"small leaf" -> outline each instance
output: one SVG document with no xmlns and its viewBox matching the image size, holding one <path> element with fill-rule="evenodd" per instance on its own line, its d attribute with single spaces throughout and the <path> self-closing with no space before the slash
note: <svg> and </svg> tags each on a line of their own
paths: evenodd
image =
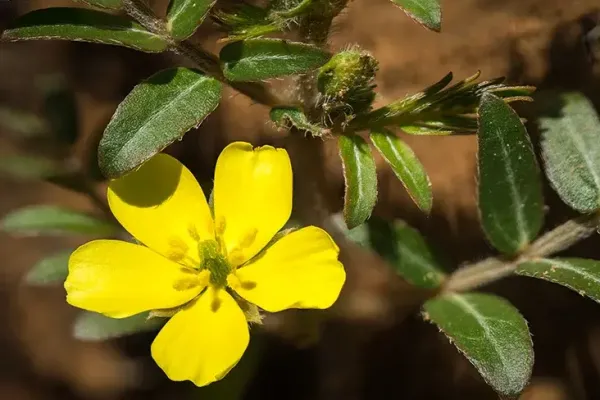
<svg viewBox="0 0 600 400">
<path fill-rule="evenodd" d="M 434 253 L 420 233 L 403 221 L 398 220 L 392 223 L 376 218 L 371 218 L 367 224 L 369 232 L 369 240 L 372 248 L 387 261 L 395 270 L 401 276 L 407 281 L 416 286 L 428 289 L 438 288 L 445 281 L 446 275 Z"/>
<path fill-rule="evenodd" d="M 100 142 L 98 151 L 99 165 L 103 173 L 109 178 L 116 178 L 136 168 L 176 140 L 181 139 L 186 132 L 200 125 L 203 121 L 219 104 L 222 86 L 220 82 L 197 71 L 185 68 L 175 68 L 159 72 L 137 86 L 132 91 L 119 106 L 108 125 Z"/>
<path fill-rule="evenodd" d="M 529 381 L 531 376 L 534 358 L 532 343 L 527 323 L 516 308 L 504 299 L 488 294 L 471 293 L 467 294 L 451 294 L 435 298 L 426 302 L 424 306 L 425 318 L 435 323 L 457 348 L 475 367 L 486 381 L 495 391 L 504 396 L 515 397 L 521 393 Z"/>
<path fill-rule="evenodd" d="M 412 18 L 429 29 L 439 32 L 441 29 L 441 23 L 442 17 L 441 8 L 439 0 L 392 0 L 392 2 L 400 7 Z"/>
<path fill-rule="evenodd" d="M 107 317 L 101 314 L 85 311 L 78 316 L 73 327 L 73 334 L 75 338 L 84 341 L 102 341 L 132 335 L 136 333 L 159 330 L 166 321 L 162 318 L 149 318 L 149 313 L 147 312 L 135 315 L 127 318 L 115 319 Z"/>
<path fill-rule="evenodd" d="M 516 273 L 520 275 L 537 278 L 562 285 L 590 298 L 600 303 L 600 261 L 587 259 L 573 258 L 555 258 L 553 259 L 537 259 L 533 261 L 519 264 Z"/>
<path fill-rule="evenodd" d="M 582 93 L 568 93 L 558 97 L 548 95 L 549 99 L 541 98 L 548 103 L 545 112 L 559 111 L 553 115 L 543 116 L 539 119 L 542 130 L 542 149 L 546 173 L 552 185 L 563 201 L 575 210 L 586 213 L 600 209 L 600 120 L 592 104 Z"/>
<path fill-rule="evenodd" d="M 338 142 L 343 168 L 345 182 L 344 217 L 348 228 L 351 229 L 363 223 L 369 218 L 377 200 L 377 178 L 375 162 L 367 142 L 360 136 L 354 134 L 340 136 Z"/>
<path fill-rule="evenodd" d="M 60 8 L 56 7 L 33 11 L 19 18 L 3 32 L 1 39 L 10 41 L 49 39 L 82 41 L 124 46 L 147 52 L 161 52 L 167 49 L 169 43 L 157 35 L 147 31 L 140 25 L 124 17 L 113 15 L 98 11 L 79 8 Z"/>
<path fill-rule="evenodd" d="M 68 260 L 73 250 L 66 250 L 47 257 L 41 260 L 32 267 L 25 277 L 26 284 L 42 286 L 63 283 L 68 274 Z"/>
<path fill-rule="evenodd" d="M 16 155 L 12 156 L 3 156 L 0 160 L 0 172 L 8 174 L 18 178 L 27 180 L 36 179 L 46 179 L 57 175 L 61 173 L 61 167 L 55 162 L 48 159 L 39 157 L 22 155 Z"/>
<path fill-rule="evenodd" d="M 123 4 L 122 5 L 122 0 L 82 0 L 85 2 L 93 6 L 110 9 L 118 9 L 122 8 Z"/>
<path fill-rule="evenodd" d="M 0 128 L 4 128 L 5 132 L 13 134 L 19 138 L 29 139 L 47 136 L 48 132 L 48 127 L 45 121 L 35 114 L 14 109 L 4 108 L 0 108 Z"/>
<path fill-rule="evenodd" d="M 543 222 L 543 203 L 540 173 L 529 137 L 519 117 L 503 100 L 492 94 L 484 94 L 479 109 L 478 159 L 479 169 L 479 207 L 483 228 L 490 243 L 503 253 L 513 254 L 523 249 L 537 236 Z"/>
<path fill-rule="evenodd" d="M 210 10 L 216 2 L 216 0 L 171 0 L 168 11 L 167 20 L 167 27 L 170 32 L 172 37 L 176 40 L 184 40 L 193 34 L 197 28 L 203 21 Z"/>
<path fill-rule="evenodd" d="M 249 39 L 228 44 L 220 51 L 220 58 L 223 64 L 223 71 L 226 78 L 233 81 L 256 81 L 296 74 L 305 73 L 320 67 L 328 61 L 331 55 L 318 47 L 301 43 L 292 42 L 280 39 Z"/>
<path fill-rule="evenodd" d="M 288 128 L 290 125 L 302 131 L 308 132 L 315 136 L 321 136 L 327 133 L 329 131 L 324 128 L 314 124 L 309 121 L 304 113 L 301 109 L 293 107 L 277 107 L 270 110 L 270 119 L 279 127 Z"/>
<path fill-rule="evenodd" d="M 411 148 L 397 136 L 390 132 L 385 130 L 371 132 L 370 137 L 374 145 L 390 166 L 395 174 L 402 183 L 413 200 L 421 210 L 427 213 L 431 211 L 433 199 L 430 180 L 424 168 Z"/>
<path fill-rule="evenodd" d="M 81 234 L 85 234 L 101 236 L 108 236 L 116 233 L 119 228 L 108 222 L 84 213 L 56 206 L 40 205 L 38 206 L 28 206 L 12 212 L 5 216 L 0 223 L 0 228 L 5 232 L 12 234 L 26 236 L 44 235 Z"/>
</svg>

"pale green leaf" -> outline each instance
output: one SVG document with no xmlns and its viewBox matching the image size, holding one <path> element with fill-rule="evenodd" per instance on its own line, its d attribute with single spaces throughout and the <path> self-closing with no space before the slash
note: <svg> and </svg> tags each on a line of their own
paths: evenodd
<svg viewBox="0 0 600 400">
<path fill-rule="evenodd" d="M 177 40 L 182 40 L 187 38 L 192 35 L 205 18 L 210 10 L 216 2 L 216 0 L 171 0 L 168 11 L 167 20 L 167 27 L 170 32 L 172 37 Z"/>
<path fill-rule="evenodd" d="M 392 169 L 395 174 L 405 187 L 410 196 L 418 207 L 423 211 L 427 213 L 431 211 L 433 201 L 431 185 L 429 178 L 423 166 L 411 148 L 397 136 L 386 130 L 372 131 L 370 137 L 374 145 Z"/>
<path fill-rule="evenodd" d="M 123 46 L 146 52 L 161 52 L 167 49 L 169 43 L 157 35 L 147 31 L 140 25 L 124 17 L 93 10 L 78 8 L 57 8 L 35 10 L 17 19 L 2 34 L 1 39 L 7 41 L 51 39 L 81 41 Z"/>
<path fill-rule="evenodd" d="M 442 14 L 439 0 L 392 0 L 392 2 L 400 7 L 412 18 L 429 29 L 439 32 L 441 30 Z"/>
<path fill-rule="evenodd" d="M 60 284 L 64 282 L 68 274 L 68 260 L 73 250 L 66 250 L 46 257 L 42 259 L 31 268 L 25 277 L 25 282 L 30 285 L 41 286 L 45 285 Z"/>
<path fill-rule="evenodd" d="M 117 319 L 110 318 L 98 313 L 84 311 L 76 319 L 73 329 L 73 334 L 75 338 L 84 341 L 100 341 L 118 338 L 131 335 L 142 332 L 158 331 L 165 322 L 164 318 L 149 318 L 149 313 L 147 312 L 135 315 L 127 318 Z"/>
<path fill-rule="evenodd" d="M 504 396 L 515 397 L 521 393 L 530 380 L 534 360 L 533 347 L 527 323 L 517 309 L 504 299 L 493 295 L 476 293 L 449 294 L 427 301 L 424 306 L 424 317 L 437 325 L 440 329 L 458 349 L 475 367 L 485 380 L 495 391 Z"/>
<path fill-rule="evenodd" d="M 24 155 L 10 155 L 0 157 L 0 172 L 17 178 L 29 180 L 34 179 L 44 179 L 55 176 L 61 173 L 61 167 L 54 161 L 46 158 Z"/>
<path fill-rule="evenodd" d="M 226 78 L 233 81 L 257 81 L 289 75 L 305 73 L 320 67 L 328 61 L 331 55 L 318 47 L 302 43 L 298 43 L 280 39 L 250 39 L 231 43 L 225 46 L 220 53 L 220 58 L 223 65 L 223 71 Z"/>
<path fill-rule="evenodd" d="M 479 208 L 484 231 L 491 244 L 503 253 L 514 254 L 521 250 L 531 242 L 538 234 L 543 222 L 543 203 L 540 173 L 529 137 L 518 115 L 500 98 L 491 94 L 483 94 L 479 111 L 478 153 L 479 175 Z"/>
<path fill-rule="evenodd" d="M 349 230 L 361 224 L 367 220 L 371 214 L 377 200 L 377 178 L 375 162 L 367 142 L 361 137 L 357 135 L 341 135 L 338 140 L 338 144 L 343 167 L 345 183 L 344 217 Z"/>
<path fill-rule="evenodd" d="M 117 109 L 106 129 L 99 145 L 98 160 L 102 172 L 109 178 L 118 177 L 134 169 L 165 148 L 174 141 L 182 138 L 184 134 L 194 127 L 198 127 L 203 121 L 219 104 L 222 86 L 220 82 L 197 71 L 185 68 L 175 68 L 162 71 L 154 75 L 134 88 Z"/>
</svg>

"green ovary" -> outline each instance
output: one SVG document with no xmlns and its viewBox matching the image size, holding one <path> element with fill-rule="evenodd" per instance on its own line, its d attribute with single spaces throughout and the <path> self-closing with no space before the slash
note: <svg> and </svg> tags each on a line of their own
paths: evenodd
<svg viewBox="0 0 600 400">
<path fill-rule="evenodd" d="M 227 284 L 227 277 L 232 270 L 231 266 L 221 251 L 221 249 L 217 241 L 211 240 L 200 242 L 198 248 L 201 261 L 199 269 L 202 270 L 207 269 L 210 273 L 210 284 L 219 287 L 225 287 Z"/>
</svg>

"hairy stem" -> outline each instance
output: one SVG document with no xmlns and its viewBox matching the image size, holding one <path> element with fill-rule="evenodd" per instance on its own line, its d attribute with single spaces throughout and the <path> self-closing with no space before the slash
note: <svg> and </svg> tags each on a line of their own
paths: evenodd
<svg viewBox="0 0 600 400">
<path fill-rule="evenodd" d="M 504 259 L 496 257 L 492 257 L 464 267 L 455 272 L 449 279 L 444 288 L 444 292 L 458 292 L 471 290 L 512 275 L 520 263 L 536 259 L 550 256 L 568 248 L 595 233 L 600 223 L 600 213 L 580 217 L 569 221 L 548 232 L 535 241 L 517 257 L 510 259 Z"/>
</svg>

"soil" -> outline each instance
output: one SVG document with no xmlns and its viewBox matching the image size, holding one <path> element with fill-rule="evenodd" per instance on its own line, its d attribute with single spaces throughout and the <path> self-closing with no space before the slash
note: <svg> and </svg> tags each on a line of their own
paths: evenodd
<svg viewBox="0 0 600 400">
<path fill-rule="evenodd" d="M 330 45 L 335 50 L 355 44 L 367 49 L 380 61 L 377 104 L 382 104 L 422 89 L 451 71 L 458 80 L 481 70 L 483 78 L 505 76 L 512 83 L 537 85 L 541 90 L 581 90 L 600 106 L 600 68 L 593 64 L 581 38 L 600 7 L 596 0 L 563 1 L 559 0 L 465 0 L 443 1 L 443 33 L 428 32 L 385 0 L 354 0 L 336 22 Z M 302 341 L 313 316 L 292 312 L 270 321 L 261 340 L 266 351 L 246 398 L 325 399 L 497 399 L 466 360 L 432 327 L 415 314 L 401 323 L 395 319 L 395 310 L 389 292 L 390 272 L 372 268 L 366 259 L 363 268 L 355 272 L 338 305 L 332 320 L 321 325 L 321 341 Z M 62 287 L 32 288 L 20 283 L 28 268 L 42 256 L 80 244 L 84 239 L 12 238 L 0 232 L 0 398 L 9 400 L 50 399 L 124 399 L 201 398 L 191 385 L 168 382 L 147 355 L 152 335 L 141 335 L 108 343 L 83 343 L 71 338 L 71 325 L 77 312 L 66 304 Z M 76 93 L 82 136 L 91 137 L 104 126 L 119 102 L 137 82 L 158 70 L 181 60 L 164 55 L 145 55 L 116 47 L 64 42 L 0 43 L 0 107 L 19 108 L 40 114 L 42 104 L 37 82 L 49 74 L 62 74 Z M 527 400 L 600 399 L 600 309 L 591 301 L 562 288 L 539 281 L 512 278 L 482 289 L 501 294 L 517 306 L 528 320 L 535 346 L 536 360 L 533 380 L 521 398 Z M 435 200 L 432 216 L 421 215 L 384 162 L 379 158 L 380 195 L 376 214 L 390 218 L 402 218 L 420 229 L 453 266 L 492 254 L 479 229 L 476 202 L 476 144 L 474 136 L 406 137 L 431 176 Z M 170 148 L 202 180 L 210 180 L 218 152 L 231 140 L 247 140 L 257 144 L 281 140 L 282 135 L 265 122 L 268 110 L 227 89 L 222 106 L 203 125 Z M 0 216 L 23 205 L 47 203 L 67 205 L 84 210 L 93 209 L 87 198 L 47 183 L 25 182 L 0 176 Z M 330 142 L 324 155 L 327 168 L 328 198 L 333 208 L 341 207 L 342 175 L 335 149 Z M 32 0 L 0 2 L 0 29 L 16 16 L 40 7 L 72 5 L 69 1 Z M 572 216 L 547 187 L 547 229 Z M 0 124 L 0 157 L 25 150 L 18 139 Z M 208 21 L 195 36 L 209 49 L 218 50 L 216 31 Z M 600 258 L 595 236 L 567 253 Z M 74 151 L 84 153 L 91 143 L 81 140 Z M 524 104 L 522 114 L 534 117 L 533 107 Z M 528 125 L 535 142 L 537 135 L 534 122 Z"/>
</svg>

